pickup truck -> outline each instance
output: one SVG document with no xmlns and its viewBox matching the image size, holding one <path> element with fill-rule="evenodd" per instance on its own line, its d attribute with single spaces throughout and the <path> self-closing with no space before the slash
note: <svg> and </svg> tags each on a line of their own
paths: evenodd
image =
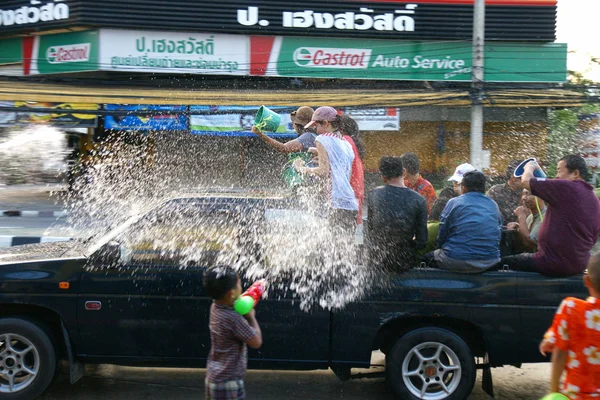
<svg viewBox="0 0 600 400">
<path fill-rule="evenodd" d="M 210 300 L 202 286 L 203 271 L 214 261 L 212 245 L 207 246 L 207 258 L 182 266 L 178 253 L 143 246 L 127 249 L 125 237 L 129 234 L 139 239 L 153 226 L 164 224 L 177 215 L 188 221 L 200 214 L 222 219 L 230 215 L 265 215 L 289 206 L 285 200 L 277 197 L 203 193 L 170 198 L 133 216 L 101 236 L 84 241 L 46 243 L 13 247 L 0 252 L 0 399 L 35 399 L 51 385 L 61 363 L 68 362 L 71 383 L 81 377 L 84 363 L 103 363 L 136 366 L 204 367 L 210 346 L 208 322 Z M 387 379 L 397 397 L 403 399 L 461 400 L 467 398 L 474 385 L 477 369 L 483 369 L 483 389 L 493 396 L 491 367 L 548 361 L 536 349 L 562 298 L 569 296 L 585 298 L 587 294 L 580 276 L 549 279 L 537 274 L 505 270 L 475 274 L 461 274 L 425 268 L 416 268 L 393 278 L 392 284 L 372 291 L 341 309 L 328 310 L 316 305 L 306 312 L 300 309 L 294 293 L 273 288 L 259 306 L 257 315 L 263 331 L 263 346 L 258 350 L 249 350 L 249 368 L 310 370 L 331 368 L 340 379 L 350 379 L 352 368 L 369 368 L 372 352 L 378 349 L 385 354 Z M 210 240 L 193 237 L 189 240 Z"/>
</svg>

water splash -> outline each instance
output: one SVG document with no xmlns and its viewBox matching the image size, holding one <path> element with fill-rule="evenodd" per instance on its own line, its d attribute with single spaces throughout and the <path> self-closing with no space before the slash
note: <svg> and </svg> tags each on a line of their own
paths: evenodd
<svg viewBox="0 0 600 400">
<path fill-rule="evenodd" d="M 238 196 L 251 198 L 224 212 L 208 211 L 202 203 L 174 193 L 194 193 L 231 191 L 236 182 L 235 172 L 216 168 L 212 164 L 216 158 L 232 156 L 219 150 L 223 142 L 201 139 L 189 135 L 164 132 L 156 135 L 137 135 L 134 139 L 122 135 L 111 138 L 110 143 L 95 152 L 93 160 L 85 166 L 85 171 L 77 180 L 69 197 L 70 221 L 84 236 L 105 234 L 108 229 L 153 206 L 159 206 L 115 238 L 121 245 L 123 262 L 144 269 L 153 263 L 184 269 L 188 266 L 226 264 L 232 266 L 250 280 L 265 278 L 277 292 L 291 294 L 305 310 L 317 305 L 324 308 L 339 308 L 364 296 L 375 280 L 373 271 L 357 261 L 356 249 L 350 240 L 340 240 L 332 234 L 326 220 L 305 209 L 312 203 L 307 199 L 292 198 L 281 207 L 261 208 L 257 191 L 247 187 Z M 290 194 L 273 184 L 273 178 L 249 171 L 253 187 L 272 187 L 270 191 L 261 193 L 268 197 L 284 197 Z"/>
<path fill-rule="evenodd" d="M 46 180 L 50 177 L 54 177 L 66 171 L 66 164 L 65 159 L 68 153 L 67 145 L 64 134 L 58 129 L 46 125 L 39 126 L 35 125 L 13 130 L 4 138 L 0 138 L 0 177 L 0 183 L 8 184 L 15 183 L 36 183 Z"/>
</svg>

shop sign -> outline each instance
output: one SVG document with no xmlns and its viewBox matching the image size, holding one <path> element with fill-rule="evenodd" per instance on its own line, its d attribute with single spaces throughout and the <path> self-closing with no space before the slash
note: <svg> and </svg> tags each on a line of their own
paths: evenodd
<svg viewBox="0 0 600 400">
<path fill-rule="evenodd" d="M 0 9 L 0 26 L 24 25 L 33 24 L 40 22 L 46 22 L 64 20 L 69 19 L 69 6 L 65 0 L 58 0 L 48 1 L 44 4 L 43 0 L 31 0 L 29 5 L 22 6 L 16 9 Z"/>
<path fill-rule="evenodd" d="M 13 38 L 0 40 L 0 65 L 4 64 L 21 63 L 23 58 L 22 55 L 22 38 Z"/>
<path fill-rule="evenodd" d="M 96 104 L 70 103 L 23 102 L 15 102 L 13 106 L 22 110 L 17 111 L 17 117 L 16 122 L 18 125 L 37 124 L 45 124 L 62 127 L 97 127 L 97 114 L 86 114 L 74 112 L 72 114 L 71 110 L 97 111 L 100 107 Z M 36 109 L 45 109 L 41 111 L 36 112 Z M 51 109 L 55 111 L 48 112 Z"/>
<path fill-rule="evenodd" d="M 85 31 L 62 34 L 37 36 L 25 38 L 25 44 L 32 43 L 23 47 L 25 52 L 23 63 L 25 75 L 62 73 L 73 72 L 93 71 L 98 70 L 98 31 Z"/>
<path fill-rule="evenodd" d="M 463 81 L 471 81 L 472 48 L 468 43 L 458 42 L 433 42 L 405 41 L 392 44 L 388 41 L 337 39 L 326 39 L 287 37 L 272 37 L 270 57 L 252 57 L 252 74 L 276 76 L 328 78 L 404 80 Z M 485 80 L 505 82 L 564 82 L 566 78 L 566 44 L 553 44 L 491 43 L 485 47 Z M 253 55 L 265 47 L 266 37 L 252 37 L 250 50 Z"/>
<path fill-rule="evenodd" d="M 100 66 L 101 70 L 121 70 L 145 72 L 158 72 L 229 75 L 248 75 L 248 60 L 249 38 L 245 36 L 220 35 L 188 33 L 115 30 L 102 29 L 100 33 L 101 57 Z"/>
<path fill-rule="evenodd" d="M 400 128 L 400 112 L 398 108 L 389 107 L 385 108 L 353 108 L 345 107 L 344 112 L 353 118 L 358 124 L 360 131 L 398 131 Z"/>
<path fill-rule="evenodd" d="M 198 106 L 190 106 L 190 130 L 192 134 L 222 136 L 256 136 L 250 132 L 254 122 L 259 106 L 230 106 L 220 107 Z M 269 136 L 292 137 L 297 137 L 289 114 L 298 107 L 278 107 L 274 106 L 268 108 L 280 114 L 281 122 L 277 131 L 273 133 L 268 132 Z"/>
<path fill-rule="evenodd" d="M 301 11 L 282 11 L 282 28 L 297 28 L 332 29 L 348 31 L 356 30 L 361 31 L 371 30 L 380 31 L 415 32 L 415 21 L 413 16 L 419 4 L 407 4 L 402 8 L 386 13 L 376 15 L 374 8 L 363 7 L 359 8 L 358 12 L 348 11 L 340 13 L 322 12 L 309 9 Z M 259 25 L 265 27 L 269 25 L 271 21 L 259 18 L 260 7 L 249 7 L 245 9 L 237 9 L 237 20 L 240 25 L 251 26 Z"/>
<path fill-rule="evenodd" d="M 163 131 L 188 130 L 187 116 L 185 115 L 187 111 L 187 106 L 138 105 L 123 105 L 108 104 L 104 107 L 108 111 L 121 111 L 112 115 L 107 115 L 104 120 L 104 129 L 134 131 Z M 155 115 L 136 115 L 136 111 L 154 111 Z"/>
</svg>

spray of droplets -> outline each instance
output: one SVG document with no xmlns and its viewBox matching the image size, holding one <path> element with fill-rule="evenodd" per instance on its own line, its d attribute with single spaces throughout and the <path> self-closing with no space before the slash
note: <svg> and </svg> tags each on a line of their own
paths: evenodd
<svg viewBox="0 0 600 400">
<path fill-rule="evenodd" d="M 55 128 L 47 126 L 28 126 L 10 131 L 6 137 L 0 139 L 0 184 L 28 184 L 42 182 L 66 171 L 66 165 L 67 147 L 65 138 L 63 133 Z"/>
<path fill-rule="evenodd" d="M 143 268 L 150 263 L 170 264 L 175 268 L 185 268 L 195 265 L 230 265 L 249 280 L 266 279 L 275 292 L 293 296 L 304 310 L 318 306 L 329 309 L 341 307 L 364 296 L 376 280 L 372 271 L 360 262 L 353 237 L 341 238 L 332 232 L 325 219 L 315 214 L 311 208 L 310 190 L 298 198 L 282 187 L 278 168 L 269 177 L 263 172 L 245 172 L 253 187 L 237 190 L 236 171 L 216 168 L 218 158 L 232 158 L 232 154 L 221 152 L 221 141 L 177 134 L 165 133 L 160 135 L 137 136 L 135 140 L 124 137 L 113 138 L 110 145 L 96 151 L 93 161 L 86 165 L 69 198 L 70 222 L 85 236 L 98 235 L 140 213 L 145 215 L 114 239 L 121 245 L 122 262 Z M 224 192 L 233 192 L 238 205 L 226 208 L 227 200 L 223 199 L 222 206 L 209 207 L 195 194 Z M 263 206 L 261 197 L 287 199 L 270 206 Z M 259 193 L 255 188 L 271 186 L 274 181 L 281 186 Z M 222 193 L 221 198 L 230 196 Z"/>
</svg>

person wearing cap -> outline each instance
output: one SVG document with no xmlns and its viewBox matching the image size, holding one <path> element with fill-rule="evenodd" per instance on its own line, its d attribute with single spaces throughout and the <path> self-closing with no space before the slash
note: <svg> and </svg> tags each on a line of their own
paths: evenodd
<svg viewBox="0 0 600 400">
<path fill-rule="evenodd" d="M 495 266 L 500 260 L 500 245 L 503 222 L 502 216 L 496 203 L 485 195 L 485 189 L 486 179 L 483 173 L 475 170 L 465 173 L 461 180 L 461 195 L 449 200 L 441 216 L 438 237 L 438 249 L 423 256 L 423 261 L 430 266 L 457 272 L 470 273 L 482 272 Z"/>
<path fill-rule="evenodd" d="M 262 132 L 255 126 L 252 127 L 252 133 L 256 134 L 262 141 L 275 150 L 284 153 L 292 153 L 304 151 L 308 151 L 308 149 L 315 146 L 316 135 L 313 128 L 306 129 L 305 126 L 310 123 L 314 112 L 312 108 L 307 106 L 302 106 L 290 114 L 294 129 L 298 133 L 299 137 L 285 143 L 280 142 L 268 136 Z"/>
<path fill-rule="evenodd" d="M 487 195 L 497 203 L 502 213 L 505 223 L 517 222 L 517 217 L 514 213 L 514 210 L 520 205 L 522 196 L 522 189 L 520 177 L 515 177 L 514 172 L 518 165 L 521 164 L 523 160 L 512 160 L 509 164 L 506 170 L 506 178 L 507 180 L 505 184 L 499 184 L 492 186 L 489 190 Z"/>
<path fill-rule="evenodd" d="M 341 118 L 333 107 L 319 107 L 314 113 L 310 122 L 306 125 L 305 130 L 315 125 L 317 133 L 316 144 L 318 159 L 318 166 L 313 168 L 306 166 L 304 161 L 300 159 L 295 160 L 293 165 L 300 173 L 319 176 L 324 179 L 329 192 L 328 221 L 334 232 L 334 236 L 342 235 L 350 242 L 354 237 L 359 206 L 350 182 L 352 166 L 354 159 L 354 153 L 352 147 L 348 141 L 344 140 L 342 133 L 339 131 Z"/>
<path fill-rule="evenodd" d="M 448 187 L 443 189 L 434 203 L 430 213 L 429 214 L 429 221 L 439 221 L 441 214 L 449 200 L 453 198 L 461 195 L 461 184 L 463 176 L 468 172 L 474 171 L 475 169 L 471 164 L 465 163 L 460 165 L 456 168 L 454 174 L 447 181 L 453 183 L 453 188 Z"/>
</svg>

